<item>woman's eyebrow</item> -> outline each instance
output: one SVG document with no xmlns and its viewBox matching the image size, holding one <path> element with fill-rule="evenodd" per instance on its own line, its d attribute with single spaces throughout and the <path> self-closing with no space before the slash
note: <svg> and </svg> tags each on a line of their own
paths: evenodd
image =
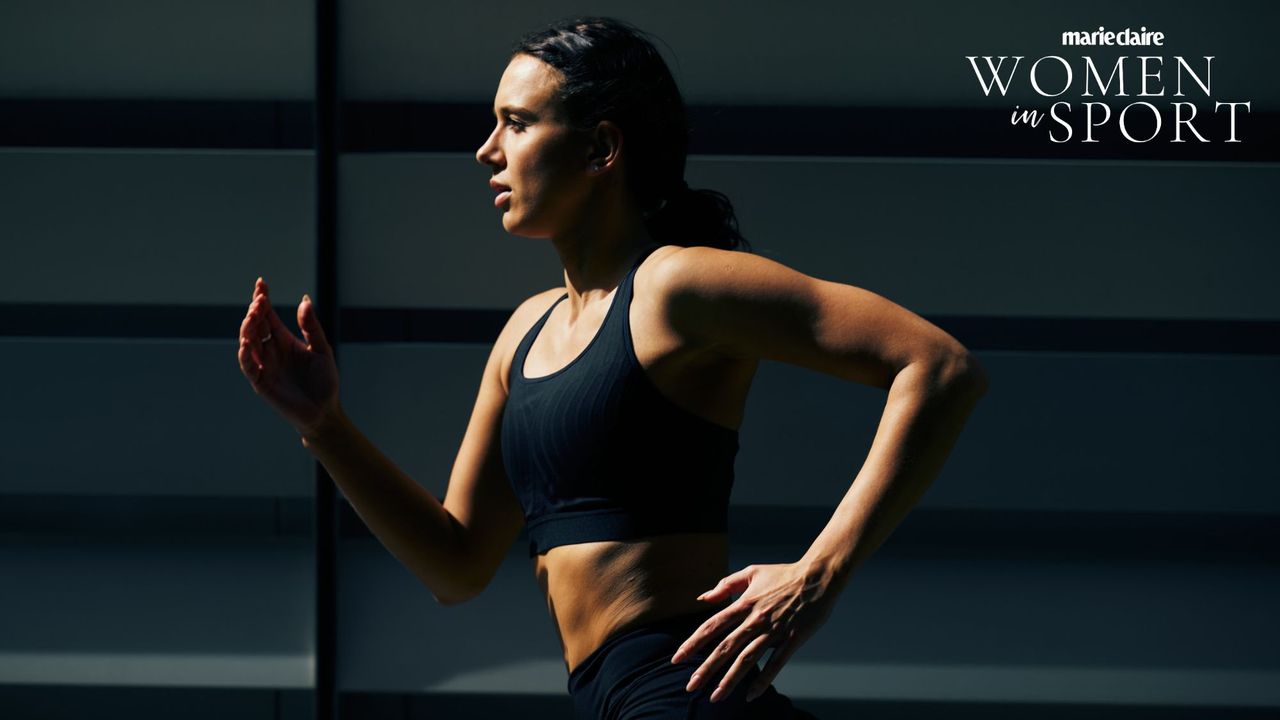
<svg viewBox="0 0 1280 720">
<path fill-rule="evenodd" d="M 525 107 L 508 105 L 500 108 L 495 112 L 495 116 L 500 117 L 508 113 L 515 113 L 527 116 L 531 119 L 537 119 L 537 115 Z"/>
</svg>

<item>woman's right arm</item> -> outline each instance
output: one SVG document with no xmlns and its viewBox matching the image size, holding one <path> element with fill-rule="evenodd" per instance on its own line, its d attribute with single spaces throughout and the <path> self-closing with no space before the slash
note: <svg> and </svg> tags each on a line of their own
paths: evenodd
<svg viewBox="0 0 1280 720">
<path fill-rule="evenodd" d="M 404 472 L 360 431 L 339 405 L 334 413 L 312 431 L 302 435 L 302 442 L 323 466 L 361 519 L 387 550 L 428 588 L 438 603 L 451 606 L 467 599 L 473 594 L 465 569 L 465 553 L 457 523 L 441 503 L 425 488 Z"/>
<path fill-rule="evenodd" d="M 507 394 L 503 370 L 521 328 L 529 326 L 552 291 L 535 296 L 515 310 L 490 353 L 472 415 L 453 467 L 443 504 L 390 460 L 355 426 L 338 401 L 338 380 L 332 352 L 309 299 L 298 306 L 298 324 L 307 343 L 300 342 L 272 310 L 265 283 L 260 280 L 241 331 L 240 366 L 255 391 L 299 431 L 303 443 L 321 463 L 379 541 L 428 588 L 439 603 L 451 606 L 475 596 L 488 584 L 523 525 L 523 512 L 506 477 L 500 450 L 500 424 Z M 270 336 L 270 342 L 260 343 L 258 339 Z"/>
<path fill-rule="evenodd" d="M 398 560 L 416 574 L 441 604 L 454 605 L 478 595 L 490 582 L 524 524 L 523 512 L 506 475 L 501 454 L 500 427 L 507 394 L 503 371 L 522 328 L 529 327 L 542 301 L 522 304 L 509 319 L 490 352 L 468 426 L 454 462 L 443 503 L 396 466 L 359 431 L 341 409 L 312 432 L 303 434 L 303 442 L 323 465 L 368 527 Z"/>
</svg>

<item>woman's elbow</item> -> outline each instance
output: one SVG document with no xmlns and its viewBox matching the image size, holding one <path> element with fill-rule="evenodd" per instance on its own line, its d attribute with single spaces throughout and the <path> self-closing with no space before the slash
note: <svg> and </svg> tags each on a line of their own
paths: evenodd
<svg viewBox="0 0 1280 720">
<path fill-rule="evenodd" d="M 439 605 L 449 607 L 462 604 L 474 598 L 479 593 L 455 594 L 437 594 L 433 592 L 432 597 Z"/>
<path fill-rule="evenodd" d="M 985 395 L 989 388 L 989 376 L 984 367 L 973 354 L 966 350 L 963 360 L 963 380 L 978 397 Z"/>
<path fill-rule="evenodd" d="M 936 386 L 964 392 L 979 397 L 985 395 L 989 387 L 988 374 L 983 366 L 972 352 L 957 344 L 956 348 L 940 354 L 932 363 L 935 369 L 933 375 Z"/>
<path fill-rule="evenodd" d="M 474 598 L 480 594 L 484 587 L 473 578 L 454 578 L 454 581 L 442 586 L 425 583 L 437 604 L 444 606 L 453 606 L 462 604 Z"/>
</svg>

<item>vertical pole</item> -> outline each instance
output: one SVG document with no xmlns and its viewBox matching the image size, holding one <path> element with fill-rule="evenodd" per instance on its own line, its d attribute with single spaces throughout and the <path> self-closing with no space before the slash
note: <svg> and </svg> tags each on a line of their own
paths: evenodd
<svg viewBox="0 0 1280 720">
<path fill-rule="evenodd" d="M 337 229 L 338 161 L 340 146 L 340 94 L 338 84 L 338 0 L 315 0 L 315 89 L 314 106 L 316 201 L 315 296 L 317 316 L 331 340 L 336 360 L 340 352 L 342 332 L 339 323 L 336 257 Z M 336 679 L 337 597 L 337 542 L 336 487 L 321 464 L 315 462 L 315 641 L 315 716 L 317 720 L 338 720 Z"/>
</svg>

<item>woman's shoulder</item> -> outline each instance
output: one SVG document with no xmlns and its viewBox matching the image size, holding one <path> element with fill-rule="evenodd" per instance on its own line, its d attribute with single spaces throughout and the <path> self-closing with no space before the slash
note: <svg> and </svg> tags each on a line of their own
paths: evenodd
<svg viewBox="0 0 1280 720">
<path fill-rule="evenodd" d="M 833 284 L 805 274 L 777 261 L 751 252 L 703 246 L 690 246 L 666 253 L 655 263 L 649 276 L 643 280 L 646 292 L 658 316 L 674 335 L 728 357 L 739 358 L 773 357 L 790 346 L 801 342 L 814 331 L 814 323 L 824 306 L 832 306 L 830 288 Z"/>
<path fill-rule="evenodd" d="M 528 297 L 517 306 L 515 313 L 527 313 L 531 312 L 539 314 L 546 310 L 567 292 L 567 287 L 560 285 L 536 293 Z"/>
<path fill-rule="evenodd" d="M 503 335 L 511 335 L 516 343 L 567 291 L 563 285 L 537 292 L 520 302 L 512 312 L 503 331 Z"/>
<path fill-rule="evenodd" d="M 691 273 L 695 275 L 706 270 L 724 266 L 726 262 L 732 263 L 737 259 L 750 254 L 740 250 L 732 250 L 700 245 L 691 246 L 665 245 L 654 250 L 642 265 L 653 268 L 652 274 L 665 276 L 678 273 Z"/>
<path fill-rule="evenodd" d="M 491 350 L 490 361 L 497 368 L 503 387 L 509 387 L 508 369 L 517 347 L 541 316 L 567 291 L 561 286 L 551 288 L 535 293 L 517 304 L 499 333 Z"/>
<path fill-rule="evenodd" d="M 720 265 L 734 252 L 706 246 L 694 246 L 664 245 L 652 251 L 637 271 L 637 278 L 641 275 L 645 276 L 644 280 L 637 279 L 637 284 L 644 281 L 652 292 L 662 292 L 681 283 L 692 281 L 702 272 Z"/>
<path fill-rule="evenodd" d="M 658 306 L 673 311 L 683 298 L 694 296 L 706 297 L 721 294 L 725 286 L 734 284 L 743 277 L 743 270 L 758 270 L 759 259 L 749 253 L 706 246 L 687 246 L 669 245 L 654 250 L 637 273 L 637 288 L 643 287 L 646 295 L 657 301 Z"/>
<path fill-rule="evenodd" d="M 709 335 L 704 326 L 717 320 L 708 309 L 724 294 L 716 289 L 724 284 L 726 274 L 732 274 L 737 256 L 744 253 L 705 246 L 687 246 L 669 245 L 654 250 L 638 270 L 634 281 L 636 297 L 641 297 L 649 327 L 673 344 L 678 344 L 684 352 L 696 352 L 703 354 L 715 350 L 715 342 L 707 342 Z"/>
</svg>

